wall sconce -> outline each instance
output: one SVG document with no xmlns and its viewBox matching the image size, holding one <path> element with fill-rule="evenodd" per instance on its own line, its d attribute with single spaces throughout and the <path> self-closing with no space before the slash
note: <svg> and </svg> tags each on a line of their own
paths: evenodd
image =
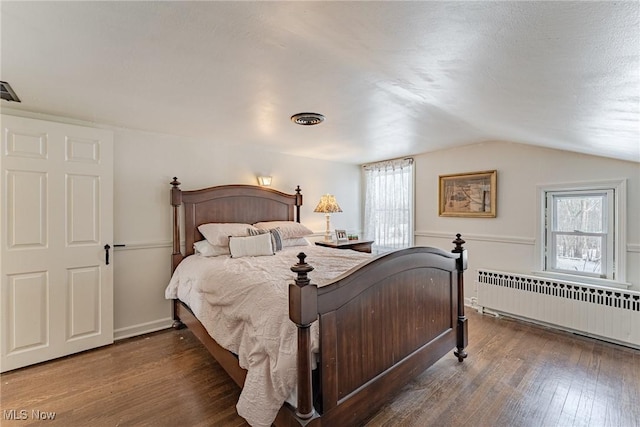
<svg viewBox="0 0 640 427">
<path fill-rule="evenodd" d="M 272 177 L 270 176 L 258 176 L 257 179 L 260 186 L 270 186 L 272 181 Z"/>
<path fill-rule="evenodd" d="M 328 242 L 333 240 L 331 236 L 330 227 L 330 213 L 342 212 L 342 210 L 338 204 L 334 196 L 329 194 L 327 194 L 322 196 L 320 201 L 314 210 L 314 212 L 326 214 L 326 230 L 324 240 Z"/>
</svg>

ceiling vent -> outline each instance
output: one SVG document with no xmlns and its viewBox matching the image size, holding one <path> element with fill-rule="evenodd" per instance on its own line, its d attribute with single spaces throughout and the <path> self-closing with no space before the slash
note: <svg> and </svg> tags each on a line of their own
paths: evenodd
<svg viewBox="0 0 640 427">
<path fill-rule="evenodd" d="M 11 87 L 8 82 L 0 81 L 0 89 L 1 99 L 4 100 L 8 101 L 21 102 L 20 100 L 14 91 Z"/>
<path fill-rule="evenodd" d="M 325 119 L 324 115 L 317 113 L 306 112 L 302 113 L 294 114 L 291 118 L 292 121 L 297 124 L 306 126 L 315 125 L 322 123 Z"/>
</svg>

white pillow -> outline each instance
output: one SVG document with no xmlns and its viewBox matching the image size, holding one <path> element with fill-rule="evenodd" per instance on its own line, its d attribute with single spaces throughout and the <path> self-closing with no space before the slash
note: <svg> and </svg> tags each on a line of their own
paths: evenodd
<svg viewBox="0 0 640 427">
<path fill-rule="evenodd" d="M 206 240 L 200 240 L 202 241 L 195 242 L 193 246 L 194 246 L 195 253 L 201 255 L 205 257 L 211 257 L 223 255 L 230 255 L 229 246 L 216 246 L 212 245 Z"/>
<path fill-rule="evenodd" d="M 306 238 L 302 237 L 300 238 L 284 239 L 282 240 L 282 244 L 283 248 L 287 247 L 300 246 L 308 246 L 311 244 L 310 243 Z"/>
<path fill-rule="evenodd" d="M 229 242 L 229 236 L 248 236 L 248 228 L 254 228 L 250 224 L 236 223 L 209 223 L 198 226 L 200 232 L 211 245 L 218 246 L 228 246 Z"/>
<path fill-rule="evenodd" d="M 237 237 L 231 236 L 229 239 L 229 247 L 232 258 L 237 258 L 249 256 L 257 256 L 274 255 L 274 251 L 272 245 L 271 233 L 258 234 L 260 235 L 244 237 Z"/>
<path fill-rule="evenodd" d="M 300 223 L 293 221 L 271 221 L 269 222 L 261 222 L 254 224 L 255 228 L 266 230 L 278 228 L 283 239 L 298 238 L 314 234 L 310 229 Z"/>
</svg>

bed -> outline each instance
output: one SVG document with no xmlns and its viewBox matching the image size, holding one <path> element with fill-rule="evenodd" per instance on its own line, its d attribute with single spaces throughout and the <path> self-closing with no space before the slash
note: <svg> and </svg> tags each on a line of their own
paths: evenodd
<svg viewBox="0 0 640 427">
<path fill-rule="evenodd" d="M 312 246 L 291 248 L 278 256 L 291 257 L 290 278 L 285 296 L 289 319 L 294 350 L 295 392 L 280 406 L 272 420 L 249 421 L 253 425 L 306 426 L 358 425 L 362 423 L 412 379 L 452 350 L 461 363 L 467 356 L 467 320 L 464 314 L 463 273 L 467 264 L 467 255 L 461 236 L 457 234 L 452 252 L 430 247 L 415 247 L 375 256 L 356 255 L 345 272 L 323 280 L 317 251 L 350 252 Z M 255 223 L 271 221 L 301 222 L 300 214 L 303 198 L 299 186 L 291 195 L 269 188 L 247 185 L 226 185 L 188 191 L 182 191 L 175 177 L 171 184 L 171 204 L 173 208 L 173 249 L 171 265 L 174 276 L 194 261 L 194 244 L 205 239 L 197 227 L 210 223 Z M 194 300 L 183 301 L 174 293 L 174 327 L 188 327 L 240 387 L 245 386 L 248 370 L 241 368 L 243 357 L 227 349 L 212 337 L 210 319 L 200 321 L 193 311 Z M 184 216 L 184 250 L 181 250 L 181 212 Z"/>
</svg>

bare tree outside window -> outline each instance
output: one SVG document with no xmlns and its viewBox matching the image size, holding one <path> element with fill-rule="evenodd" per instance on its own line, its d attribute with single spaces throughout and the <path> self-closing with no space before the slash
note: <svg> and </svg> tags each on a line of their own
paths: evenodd
<svg viewBox="0 0 640 427">
<path fill-rule="evenodd" d="M 608 251 L 609 230 L 608 221 L 608 202 L 609 196 L 606 191 L 591 193 L 549 193 L 548 199 L 551 224 L 548 235 L 549 241 L 549 266 L 551 270 L 603 277 L 607 277 L 606 264 L 602 262 L 609 256 Z"/>
</svg>

